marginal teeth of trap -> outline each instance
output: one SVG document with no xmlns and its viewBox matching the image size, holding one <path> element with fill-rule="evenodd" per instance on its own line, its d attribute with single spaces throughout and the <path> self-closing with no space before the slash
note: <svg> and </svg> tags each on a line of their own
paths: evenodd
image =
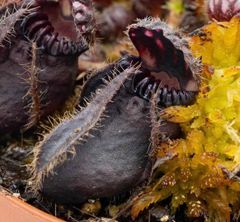
<svg viewBox="0 0 240 222">
<path fill-rule="evenodd" d="M 71 55 L 80 54 L 88 49 L 87 43 L 84 38 L 80 38 L 76 41 L 73 41 L 70 39 L 63 36 L 59 35 L 59 33 L 55 32 L 53 27 L 49 19 L 47 14 L 42 11 L 44 2 L 48 0 L 40 1 L 34 0 L 33 3 L 38 3 L 38 7 L 36 8 L 23 18 L 20 26 L 23 34 L 29 39 L 37 42 L 37 46 L 43 49 L 51 55 L 56 56 L 60 56 L 65 55 L 63 56 Z M 79 10 L 76 16 L 78 22 L 75 23 L 83 22 L 79 29 L 84 32 L 87 26 L 84 22 L 86 23 L 87 17 L 85 12 L 88 7 L 83 5 L 82 3 L 75 0 L 73 3 L 75 10 Z"/>
<path fill-rule="evenodd" d="M 154 82 L 151 92 L 154 93 L 157 91 L 158 84 L 155 82 Z"/>
<path fill-rule="evenodd" d="M 184 105 L 187 103 L 187 99 L 184 92 L 180 91 L 180 94 L 179 92 L 181 100 Z"/>
<path fill-rule="evenodd" d="M 166 97 L 168 92 L 166 87 L 164 87 L 162 91 L 161 98 L 161 100 L 165 100 Z"/>
<path fill-rule="evenodd" d="M 171 106 L 172 104 L 172 96 L 170 92 L 169 91 L 165 99 L 165 105 L 167 106 Z"/>
<path fill-rule="evenodd" d="M 48 47 L 48 52 L 52 55 L 60 55 L 58 54 L 64 55 L 68 55 L 77 53 L 79 49 L 80 51 L 82 50 L 81 46 L 79 46 L 74 42 L 69 39 L 64 37 L 58 36 L 56 40 Z"/>
<path fill-rule="evenodd" d="M 132 88 L 134 93 L 135 93 L 142 98 L 146 100 L 150 100 L 152 95 L 157 92 L 157 103 L 161 106 L 168 107 L 174 105 L 191 105 L 194 100 L 196 93 L 194 92 L 176 89 L 173 87 L 161 82 L 162 81 L 152 80 L 154 79 L 147 76 L 141 75 L 136 77 L 136 79 L 133 79 Z"/>
<path fill-rule="evenodd" d="M 174 89 L 172 93 L 173 100 L 173 104 L 178 105 L 180 105 L 180 101 L 179 94 L 177 93 L 175 89 Z"/>
<path fill-rule="evenodd" d="M 152 91 L 152 86 L 154 85 L 150 84 L 148 85 L 143 97 L 146 99 L 149 99 L 150 98 L 150 94 Z"/>
<path fill-rule="evenodd" d="M 149 83 L 149 79 L 150 78 L 146 77 L 138 83 L 136 87 L 136 91 L 139 90 L 139 92 L 140 96 L 144 96 L 144 89 L 147 85 Z"/>
</svg>

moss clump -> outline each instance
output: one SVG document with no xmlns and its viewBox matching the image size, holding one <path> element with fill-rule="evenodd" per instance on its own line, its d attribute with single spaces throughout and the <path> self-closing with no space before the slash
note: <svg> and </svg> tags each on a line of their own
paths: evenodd
<svg viewBox="0 0 240 222">
<path fill-rule="evenodd" d="M 214 23 L 208 25 L 203 28 L 200 34 L 193 36 L 190 41 L 193 52 L 197 57 L 201 57 L 204 65 L 202 73 L 202 81 L 199 94 L 195 102 L 192 106 L 184 107 L 178 106 L 165 109 L 161 114 L 163 118 L 180 124 L 185 134 L 185 138 L 162 143 L 156 153 L 157 158 L 168 159 L 155 170 L 164 174 L 160 179 L 155 178 L 143 194 L 134 202 L 132 210 L 132 216 L 136 217 L 140 212 L 151 204 L 165 199 L 171 196 L 171 208 L 174 213 L 183 204 L 187 207 L 186 214 L 190 217 L 204 217 L 206 221 L 230 221 L 230 218 L 235 217 L 240 209 L 240 179 L 237 174 L 240 170 L 240 68 L 239 64 L 240 56 L 240 46 L 239 42 L 240 20 L 234 17 L 230 22 Z"/>
</svg>

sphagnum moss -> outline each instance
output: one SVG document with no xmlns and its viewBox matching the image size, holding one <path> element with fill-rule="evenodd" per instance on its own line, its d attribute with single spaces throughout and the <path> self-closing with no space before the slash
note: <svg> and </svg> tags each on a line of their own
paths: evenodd
<svg viewBox="0 0 240 222">
<path fill-rule="evenodd" d="M 197 35 L 192 37 L 190 41 L 191 47 L 195 56 L 201 57 L 204 65 L 202 73 L 202 81 L 199 95 L 196 100 L 195 104 L 187 107 L 176 106 L 167 108 L 161 113 L 163 118 L 176 123 L 180 123 L 186 138 L 166 142 L 160 145 L 156 156 L 161 159 L 167 156 L 172 156 L 172 159 L 165 162 L 156 169 L 164 174 L 160 179 L 155 179 L 142 195 L 134 203 L 132 209 L 132 217 L 135 218 L 140 212 L 151 204 L 158 202 L 171 196 L 171 201 L 170 205 L 173 213 L 182 205 L 186 205 L 186 214 L 190 217 L 203 217 L 207 221 L 224 221 L 237 220 L 236 216 L 240 206 L 240 180 L 238 176 L 240 165 L 240 70 L 239 62 L 240 60 L 240 45 L 238 40 L 240 28 L 240 20 L 234 17 L 230 22 L 214 23 L 205 26 Z"/>
</svg>

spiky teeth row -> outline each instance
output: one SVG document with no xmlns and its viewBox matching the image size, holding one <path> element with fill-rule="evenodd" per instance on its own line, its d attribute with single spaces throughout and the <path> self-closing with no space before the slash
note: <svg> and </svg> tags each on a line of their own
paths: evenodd
<svg viewBox="0 0 240 222">
<path fill-rule="evenodd" d="M 136 78 L 133 79 L 132 84 L 132 90 L 139 96 L 144 99 L 149 101 L 154 93 L 159 93 L 157 101 L 158 105 L 166 107 L 176 105 L 190 105 L 194 100 L 197 92 L 188 91 L 182 90 L 178 90 L 173 88 L 171 89 L 167 86 L 163 86 L 161 85 L 161 81 L 156 81 L 152 78 L 147 76 L 136 82 Z"/>
<path fill-rule="evenodd" d="M 65 36 L 61 36 L 56 31 L 55 33 L 54 28 L 49 20 L 47 15 L 41 11 L 42 4 L 37 2 L 32 6 L 36 9 L 24 18 L 21 24 L 21 27 L 25 36 L 29 39 L 36 42 L 38 47 L 42 48 L 48 53 L 53 56 L 62 55 L 73 55 L 80 54 L 89 48 L 88 47 L 84 39 L 82 38 L 78 41 L 73 41 Z"/>
</svg>

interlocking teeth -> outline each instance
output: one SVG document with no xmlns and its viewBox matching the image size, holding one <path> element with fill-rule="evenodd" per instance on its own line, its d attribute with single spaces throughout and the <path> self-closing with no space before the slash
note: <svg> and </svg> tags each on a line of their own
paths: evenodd
<svg viewBox="0 0 240 222">
<path fill-rule="evenodd" d="M 43 13 L 42 9 L 43 3 L 39 2 L 38 7 L 33 9 L 29 14 L 25 16 L 21 23 L 21 26 L 24 36 L 28 39 L 36 42 L 38 47 L 41 48 L 51 55 L 55 56 L 64 55 L 63 56 L 80 54 L 88 49 L 86 41 L 82 38 L 75 42 L 63 36 L 59 36 L 59 34 L 53 30 L 54 28 L 48 18 L 47 14 Z M 79 5 L 83 4 L 75 0 L 74 5 L 75 9 L 79 8 Z M 80 8 L 85 9 L 86 6 Z"/>
<path fill-rule="evenodd" d="M 167 107 L 173 105 L 172 102 L 172 96 L 171 92 L 168 92 L 165 100 L 165 104 Z"/>
<path fill-rule="evenodd" d="M 165 104 L 165 101 L 168 91 L 166 87 L 164 87 L 160 96 L 161 96 L 161 102 L 162 100 Z"/>
<path fill-rule="evenodd" d="M 148 85 L 143 97 L 145 99 L 149 99 L 151 95 L 152 90 L 152 86 L 154 85 L 150 84 Z"/>
<path fill-rule="evenodd" d="M 139 93 L 142 98 L 144 94 L 144 89 L 147 85 L 149 83 L 149 79 L 150 78 L 146 77 L 138 83 L 135 89 L 136 90 L 134 91 Z"/>
<path fill-rule="evenodd" d="M 159 105 L 165 107 L 176 105 L 190 105 L 194 100 L 196 93 L 196 92 L 177 90 L 173 88 L 169 89 L 167 85 L 163 86 L 161 82 L 157 81 L 150 77 L 145 75 L 144 73 L 140 73 L 135 76 L 132 80 L 132 89 L 134 93 L 135 93 L 142 98 L 148 101 L 152 98 L 151 97 L 154 93 L 158 93 L 158 98 L 157 100 Z"/>
<path fill-rule="evenodd" d="M 152 88 L 152 93 L 156 93 L 158 86 L 158 85 L 155 81 Z"/>
<path fill-rule="evenodd" d="M 187 98 L 185 92 L 181 91 L 179 92 L 181 101 L 183 105 L 187 104 Z"/>
<path fill-rule="evenodd" d="M 173 99 L 172 103 L 175 105 L 180 105 L 181 104 L 179 94 L 175 91 L 177 90 L 173 89 L 172 94 L 172 99 Z"/>
<path fill-rule="evenodd" d="M 58 54 L 59 50 L 59 42 L 54 42 L 53 46 L 51 48 L 50 54 L 56 56 Z"/>
</svg>

